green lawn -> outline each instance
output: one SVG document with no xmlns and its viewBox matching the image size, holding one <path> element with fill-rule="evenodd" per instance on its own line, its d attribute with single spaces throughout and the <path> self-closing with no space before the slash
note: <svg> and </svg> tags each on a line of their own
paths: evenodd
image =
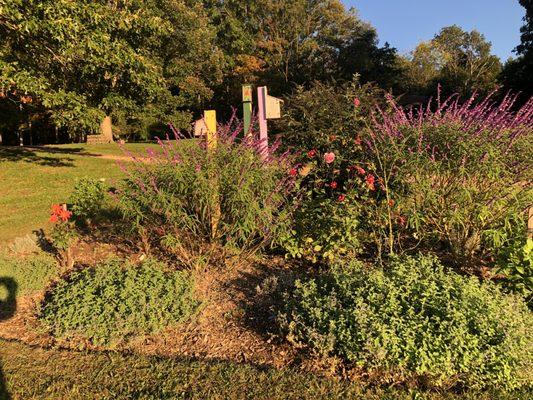
<svg viewBox="0 0 533 400">
<path fill-rule="evenodd" d="M 507 394 L 494 392 L 470 392 L 462 395 L 449 393 L 445 394 L 416 392 L 405 389 L 364 388 L 360 384 L 319 377 L 292 370 L 277 370 L 230 363 L 169 359 L 119 354 L 111 352 L 101 353 L 91 353 L 32 348 L 19 343 L 0 340 L 0 362 L 2 366 L 5 384 L 12 399 L 169 399 L 313 399 L 362 399 L 366 400 L 389 399 L 440 399 L 523 400 L 530 399 L 533 393 L 525 391 Z M 2 382 L 0 377 L 0 400 Z"/>
<path fill-rule="evenodd" d="M 112 179 L 120 178 L 122 173 L 114 160 L 98 158 L 101 156 L 124 156 L 123 152 L 117 144 L 99 145 L 72 144 L 37 148 L 0 147 L 0 208 L 2 212 L 0 216 L 0 244 L 31 232 L 36 229 L 46 227 L 51 203 L 66 202 L 77 179 L 85 176 L 90 177 Z M 142 153 L 147 147 L 158 148 L 158 144 L 126 144 L 126 150 Z"/>
</svg>

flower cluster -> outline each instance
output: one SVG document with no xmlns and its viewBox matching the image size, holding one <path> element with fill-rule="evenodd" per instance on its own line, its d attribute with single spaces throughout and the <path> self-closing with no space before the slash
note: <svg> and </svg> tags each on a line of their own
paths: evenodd
<svg viewBox="0 0 533 400">
<path fill-rule="evenodd" d="M 54 204 L 56 205 L 52 205 L 51 210 L 50 222 L 56 223 L 59 222 L 68 222 L 72 215 L 72 212 L 68 211 L 65 206 L 60 205 L 58 204 Z"/>
</svg>

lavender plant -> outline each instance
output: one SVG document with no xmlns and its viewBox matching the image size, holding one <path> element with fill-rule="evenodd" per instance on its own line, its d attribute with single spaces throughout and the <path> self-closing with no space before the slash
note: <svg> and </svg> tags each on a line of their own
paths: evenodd
<svg viewBox="0 0 533 400">
<path fill-rule="evenodd" d="M 502 235 L 509 222 L 521 219 L 516 217 L 533 204 L 532 176 L 533 132 L 533 98 L 515 112 L 513 108 L 517 95 L 507 95 L 498 104 L 491 95 L 479 101 L 475 95 L 462 104 L 455 95 L 442 102 L 439 94 L 435 103 L 405 110 L 389 97 L 390 111 L 385 112 L 378 108 L 369 127 L 366 144 L 368 149 L 367 155 L 382 183 L 383 192 L 379 218 L 386 221 L 385 235 L 389 252 L 401 251 L 407 245 L 442 243 L 450 250 L 455 261 L 470 262 L 477 257 L 487 256 L 485 249 L 492 247 L 489 243 Z M 395 223 L 399 216 L 408 220 L 403 229 Z"/>
<path fill-rule="evenodd" d="M 117 196 L 119 207 L 133 232 L 138 236 L 146 252 L 154 246 L 172 254 L 182 262 L 191 263 L 200 255 L 204 255 L 212 250 L 235 250 L 253 252 L 275 241 L 279 231 L 288 219 L 290 212 L 284 205 L 295 179 L 290 174 L 286 155 L 276 155 L 276 144 L 265 153 L 261 143 L 251 138 L 242 138 L 242 123 L 233 117 L 229 123 L 218 127 L 218 139 L 216 147 L 207 149 L 204 140 L 182 140 L 181 135 L 174 130 L 175 140 L 160 141 L 160 151 L 148 151 L 145 157 L 132 155 L 134 161 L 123 168 L 128 176 L 119 189 Z"/>
</svg>

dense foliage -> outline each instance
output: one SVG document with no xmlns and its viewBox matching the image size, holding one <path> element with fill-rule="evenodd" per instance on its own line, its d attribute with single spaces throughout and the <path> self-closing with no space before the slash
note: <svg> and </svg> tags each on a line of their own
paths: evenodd
<svg viewBox="0 0 533 400">
<path fill-rule="evenodd" d="M 447 91 L 469 95 L 473 90 L 487 91 L 495 87 L 501 63 L 491 52 L 491 45 L 478 31 L 466 32 L 456 26 L 445 27 L 429 42 L 420 44 L 410 57 L 402 57 L 387 43 L 380 46 L 375 28 L 360 19 L 354 9 L 348 10 L 340 0 L 268 0 L 236 1 L 161 0 L 95 1 L 80 0 L 4 1 L 0 1 L 0 34 L 4 39 L 0 46 L 0 140 L 13 145 L 19 138 L 25 143 L 83 140 L 86 133 L 96 133 L 102 120 L 107 114 L 112 117 L 116 135 L 133 139 L 161 135 L 166 122 L 182 128 L 189 126 L 191 118 L 209 105 L 229 117 L 231 104 L 235 106 L 241 101 L 240 86 L 245 83 L 268 86 L 276 96 L 289 95 L 298 85 L 307 88 L 314 82 L 349 82 L 356 73 L 363 83 L 372 82 L 399 95 L 429 95 L 440 81 Z M 526 43 L 520 47 L 521 54 L 525 54 Z M 523 90 L 511 82 L 510 87 Z"/>
<path fill-rule="evenodd" d="M 446 271 L 434 257 L 421 256 L 414 258 L 395 259 L 382 269 L 367 267 L 356 261 L 336 266 L 329 272 L 314 278 L 297 281 L 294 288 L 287 296 L 280 315 L 280 320 L 290 342 L 308 346 L 324 356 L 337 356 L 355 368 L 360 368 L 380 380 L 394 382 L 416 379 L 425 385 L 441 387 L 460 386 L 475 388 L 488 386 L 499 387 L 514 387 L 531 384 L 531 365 L 533 354 L 531 313 L 520 298 L 503 294 L 494 285 Z"/>
<path fill-rule="evenodd" d="M 525 242 L 519 241 L 514 242 L 512 246 L 507 247 L 500 256 L 500 261 L 498 265 L 497 272 L 503 275 L 505 279 L 504 284 L 513 292 L 522 294 L 528 302 L 529 306 L 533 306 L 533 239 L 528 238 Z"/>
<path fill-rule="evenodd" d="M 185 321 L 194 313 L 199 303 L 193 297 L 193 285 L 189 273 L 171 270 L 162 264 L 149 259 L 138 266 L 117 259 L 113 259 L 96 266 L 75 271 L 52 286 L 40 308 L 39 318 L 42 323 L 56 337 L 66 339 L 81 338 L 95 344 L 110 344 L 126 340 L 133 335 L 151 334 L 159 331 L 169 325 Z"/>
<path fill-rule="evenodd" d="M 104 115 L 113 115 L 116 122 L 130 123 L 139 131 L 150 125 L 168 122 L 183 126 L 190 118 L 180 110 L 184 106 L 190 106 L 209 98 L 213 94 L 204 82 L 220 78 L 217 58 L 219 53 L 213 44 L 214 32 L 201 4 L 187 5 L 185 1 L 84 1 L 4 1 L 0 3 L 0 29 L 3 39 L 0 49 L 0 80 L 1 96 L 17 106 L 12 109 L 20 119 L 12 124 L 50 124 L 73 133 L 95 133 Z"/>
<path fill-rule="evenodd" d="M 442 28 L 432 40 L 425 42 L 421 42 L 407 58 L 401 60 L 405 68 L 405 76 L 403 80 L 403 87 L 409 94 L 430 95 L 434 93 L 438 85 L 441 83 L 447 94 L 459 93 L 468 98 L 474 91 L 487 93 L 498 87 L 497 80 L 502 68 L 501 62 L 497 56 L 491 54 L 491 45 L 482 34 L 475 30 L 468 32 L 455 25 Z"/>
<path fill-rule="evenodd" d="M 290 215 L 287 199 L 294 180 L 290 173 L 286 157 L 265 154 L 261 142 L 250 139 L 241 139 L 237 137 L 242 131 L 242 126 L 231 123 L 224 127 L 219 127 L 219 137 L 216 147 L 206 148 L 204 141 L 161 141 L 161 153 L 149 152 L 147 160 L 135 162 L 125 168 L 128 177 L 119 188 L 117 195 L 118 205 L 131 231 L 139 237 L 146 253 L 154 246 L 163 249 L 183 262 L 190 263 L 199 255 L 209 253 L 208 249 L 214 244 L 228 249 L 253 251 L 273 242 Z"/>
</svg>

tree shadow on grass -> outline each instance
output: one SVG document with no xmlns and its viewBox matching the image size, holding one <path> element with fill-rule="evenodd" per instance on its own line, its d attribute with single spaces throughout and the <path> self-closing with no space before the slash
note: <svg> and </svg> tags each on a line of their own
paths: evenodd
<svg viewBox="0 0 533 400">
<path fill-rule="evenodd" d="M 0 277 L 0 288 L 4 287 L 7 292 L 7 296 L 3 299 L 0 295 L 0 321 L 6 320 L 10 318 L 15 314 L 17 306 L 16 298 L 18 285 L 14 279 L 7 277 Z M 3 376 L 2 366 L 0 362 L 0 400 L 9 400 L 10 398 L 9 394 L 7 391 L 7 387 L 4 375 Z"/>
<path fill-rule="evenodd" d="M 72 155 L 95 157 L 101 155 L 87 152 L 81 147 L 70 148 L 50 147 L 24 147 L 6 146 L 4 147 L 0 147 L 0 161 L 24 162 L 33 163 L 44 166 L 61 167 L 73 167 L 74 165 L 72 157 L 67 156 Z M 54 156 L 49 156 L 45 154 L 56 155 Z"/>
</svg>

